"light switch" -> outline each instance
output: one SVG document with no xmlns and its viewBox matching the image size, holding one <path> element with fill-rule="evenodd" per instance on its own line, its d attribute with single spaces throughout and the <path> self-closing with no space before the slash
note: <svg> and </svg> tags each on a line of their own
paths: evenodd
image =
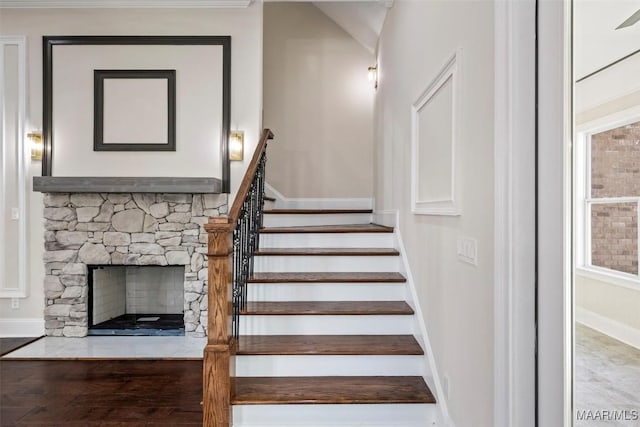
<svg viewBox="0 0 640 427">
<path fill-rule="evenodd" d="M 465 262 L 476 266 L 478 265 L 477 240 L 472 238 L 464 237 L 459 237 L 457 241 L 457 255 L 459 259 Z"/>
<path fill-rule="evenodd" d="M 20 213 L 18 208 L 14 207 L 12 208 L 11 209 L 11 220 L 19 220 L 20 216 Z"/>
</svg>

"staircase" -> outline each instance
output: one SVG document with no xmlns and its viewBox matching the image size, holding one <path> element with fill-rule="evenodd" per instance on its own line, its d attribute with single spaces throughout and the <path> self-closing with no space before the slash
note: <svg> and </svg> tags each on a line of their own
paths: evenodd
<svg viewBox="0 0 640 427">
<path fill-rule="evenodd" d="M 422 377 L 428 374 L 423 350 L 414 337 L 414 311 L 406 301 L 409 293 L 394 239 L 393 228 L 372 224 L 370 210 L 315 210 L 272 209 L 264 211 L 264 226 L 260 234 L 260 246 L 254 258 L 254 273 L 248 280 L 247 303 L 240 320 L 240 336 L 237 348 L 235 390 L 231 400 L 234 426 L 395 426 L 414 427 L 435 425 L 435 399 Z"/>
</svg>

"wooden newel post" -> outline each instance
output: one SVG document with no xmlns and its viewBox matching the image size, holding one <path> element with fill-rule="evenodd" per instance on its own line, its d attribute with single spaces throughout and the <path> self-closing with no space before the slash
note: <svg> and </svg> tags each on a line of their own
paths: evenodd
<svg viewBox="0 0 640 427">
<path fill-rule="evenodd" d="M 204 351 L 203 376 L 203 427 L 229 427 L 231 419 L 231 399 L 234 393 L 234 370 L 231 364 L 235 350 L 235 344 L 231 332 L 232 312 L 231 314 L 232 297 L 233 231 L 236 225 L 227 217 L 210 218 L 204 229 L 209 233 L 208 240 L 208 342 Z"/>
</svg>

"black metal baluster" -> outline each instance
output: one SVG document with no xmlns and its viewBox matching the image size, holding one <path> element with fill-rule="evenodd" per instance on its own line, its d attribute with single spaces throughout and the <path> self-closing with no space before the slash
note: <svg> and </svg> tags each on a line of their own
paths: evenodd
<svg viewBox="0 0 640 427">
<path fill-rule="evenodd" d="M 233 237 L 233 254 L 234 258 L 233 267 L 233 286 L 232 290 L 233 312 L 232 326 L 233 334 L 236 339 L 239 337 L 239 331 L 240 309 L 239 301 L 240 295 L 239 291 L 240 289 L 240 281 L 239 272 L 240 272 L 238 260 L 240 259 L 240 231 L 237 222 Z"/>
<path fill-rule="evenodd" d="M 262 152 L 252 183 L 243 203 L 233 235 L 233 244 L 232 301 L 233 307 L 232 330 L 233 336 L 238 340 L 240 329 L 240 313 L 247 308 L 247 284 L 254 271 L 254 254 L 259 249 L 260 231 L 263 225 L 264 197 L 266 161 L 266 152 Z"/>
</svg>

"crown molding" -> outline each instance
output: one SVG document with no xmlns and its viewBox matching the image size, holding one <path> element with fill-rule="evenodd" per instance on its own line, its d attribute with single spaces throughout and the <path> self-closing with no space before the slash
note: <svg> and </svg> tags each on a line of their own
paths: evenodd
<svg viewBox="0 0 640 427">
<path fill-rule="evenodd" d="M 255 0 L 0 0 L 0 8 L 89 8 L 246 8 Z"/>
</svg>

